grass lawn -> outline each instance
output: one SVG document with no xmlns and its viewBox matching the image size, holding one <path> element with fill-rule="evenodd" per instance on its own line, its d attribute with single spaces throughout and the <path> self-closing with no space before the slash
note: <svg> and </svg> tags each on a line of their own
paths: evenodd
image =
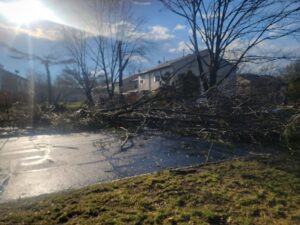
<svg viewBox="0 0 300 225">
<path fill-rule="evenodd" d="M 167 171 L 126 179 L 105 184 L 99 184 L 77 190 L 43 196 L 0 205 L 0 224 L 135 224 L 206 224 L 217 225 L 236 224 L 241 225 L 260 224 L 293 225 L 300 224 L 300 180 L 299 171 L 300 165 L 294 160 L 255 158 L 250 159 L 230 161 L 177 171 Z"/>
</svg>

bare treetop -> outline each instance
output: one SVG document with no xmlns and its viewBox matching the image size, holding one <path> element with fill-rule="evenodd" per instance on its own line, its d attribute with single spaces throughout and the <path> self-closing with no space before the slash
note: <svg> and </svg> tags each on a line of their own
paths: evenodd
<svg viewBox="0 0 300 225">
<path fill-rule="evenodd" d="M 221 67 L 220 63 L 224 57 L 235 56 L 230 58 L 235 65 L 235 69 L 245 59 L 247 55 L 254 47 L 267 40 L 272 40 L 294 34 L 300 31 L 299 19 L 300 5 L 299 0 L 291 0 L 287 1 L 279 0 L 213 0 L 209 1 L 205 0 L 160 0 L 169 10 L 186 19 L 192 31 L 190 38 L 192 45 L 192 50 L 197 54 L 200 48 L 207 48 L 210 53 L 211 62 L 209 63 L 210 71 L 209 77 L 202 79 L 205 89 L 216 84 L 217 80 L 216 71 Z M 199 64 L 204 63 L 203 61 L 199 60 Z M 228 73 L 225 78 L 229 75 Z"/>
</svg>

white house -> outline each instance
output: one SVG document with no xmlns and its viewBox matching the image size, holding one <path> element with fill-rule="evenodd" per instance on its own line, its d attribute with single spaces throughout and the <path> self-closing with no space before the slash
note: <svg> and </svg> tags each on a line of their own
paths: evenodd
<svg viewBox="0 0 300 225">
<path fill-rule="evenodd" d="M 190 71 L 196 76 L 199 76 L 199 72 L 197 60 L 195 54 L 191 54 L 186 56 L 169 61 L 165 62 L 138 74 L 128 77 L 124 83 L 124 88 L 125 92 L 133 92 L 153 91 L 157 89 L 161 86 L 163 82 L 162 77 L 166 77 L 169 76 L 169 83 L 171 84 L 175 82 L 179 74 L 184 74 Z M 235 88 L 236 72 L 237 71 L 233 70 L 228 78 L 221 84 L 219 88 L 224 94 L 233 95 L 235 92 Z M 221 68 L 218 72 L 218 80 L 222 79 L 224 76 L 232 70 L 233 65 L 224 59 L 221 64 Z M 203 60 L 203 67 L 204 73 L 208 74 L 208 63 L 210 59 L 208 51 L 205 50 L 200 52 L 201 57 Z M 127 86 L 128 82 L 132 85 Z M 134 91 L 132 88 L 132 91 L 130 87 L 134 87 Z"/>
</svg>

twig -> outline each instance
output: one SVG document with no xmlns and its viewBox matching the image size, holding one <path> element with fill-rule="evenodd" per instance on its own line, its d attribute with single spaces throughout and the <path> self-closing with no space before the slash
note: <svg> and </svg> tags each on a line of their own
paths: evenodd
<svg viewBox="0 0 300 225">
<path fill-rule="evenodd" d="M 122 151 L 124 147 L 128 140 L 129 136 L 129 132 L 126 128 L 122 127 L 119 128 L 122 129 L 124 132 L 125 130 L 125 138 L 121 145 L 121 149 Z"/>
<path fill-rule="evenodd" d="M 204 164 L 208 164 L 207 163 L 209 159 L 210 154 L 214 144 L 214 141 L 212 140 L 209 150 L 207 155 L 206 160 Z"/>
<path fill-rule="evenodd" d="M 141 125 L 137 127 L 138 128 L 134 131 L 136 132 L 134 132 L 130 134 L 130 133 L 126 128 L 122 127 L 119 128 L 126 132 L 125 133 L 126 136 L 122 144 L 121 145 L 121 150 L 124 150 L 124 146 L 125 146 L 129 139 L 129 138 L 133 139 L 132 138 L 136 136 L 136 135 L 143 126 L 145 126 L 146 123 L 150 113 L 151 106 L 150 104 L 146 115 L 144 115 L 144 119 L 141 124 Z"/>
</svg>

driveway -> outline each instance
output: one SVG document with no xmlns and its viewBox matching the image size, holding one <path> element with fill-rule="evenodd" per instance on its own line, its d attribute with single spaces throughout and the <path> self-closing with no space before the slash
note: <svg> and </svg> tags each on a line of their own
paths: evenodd
<svg viewBox="0 0 300 225">
<path fill-rule="evenodd" d="M 120 147 L 121 141 L 117 134 L 106 132 L 100 133 L 78 133 L 58 135 L 41 135 L 17 137 L 5 138 L 0 139 L 0 201 L 6 201 L 80 187 L 100 182 L 105 182 L 117 179 L 161 170 L 166 168 L 187 166 L 199 164 L 205 161 L 210 144 L 193 138 L 185 138 L 173 136 L 141 136 L 134 138 L 133 142 L 128 142 L 128 148 L 121 150 Z M 221 146 L 214 145 L 210 155 L 210 160 L 216 160 L 229 158 L 246 154 L 240 149 L 227 149 Z"/>
</svg>

